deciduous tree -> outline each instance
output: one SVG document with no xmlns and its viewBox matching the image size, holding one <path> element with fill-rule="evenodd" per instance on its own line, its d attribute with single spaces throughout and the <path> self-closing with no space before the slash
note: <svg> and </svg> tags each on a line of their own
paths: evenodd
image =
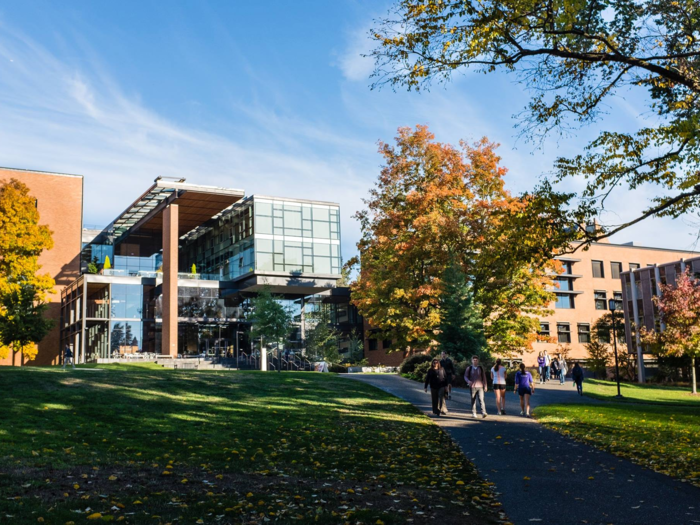
<svg viewBox="0 0 700 525">
<path fill-rule="evenodd" d="M 15 179 L 0 184 L 0 357 L 6 357 L 10 351 L 20 351 L 29 360 L 36 356 L 36 344 L 41 341 L 54 324 L 43 317 L 48 296 L 53 290 L 54 282 L 49 273 L 40 273 L 41 267 L 38 262 L 41 253 L 53 247 L 51 232 L 47 226 L 39 224 L 40 219 L 35 200 L 30 194 L 27 186 Z"/>
<path fill-rule="evenodd" d="M 251 302 L 251 311 L 248 317 L 252 324 L 251 335 L 252 339 L 257 339 L 261 338 L 265 341 L 269 342 L 273 342 L 277 344 L 278 362 L 280 355 L 280 347 L 291 331 L 292 327 L 292 316 L 288 309 L 283 306 L 273 295 L 269 286 L 264 286 L 258 293 L 258 295 Z M 264 347 L 260 348 L 261 353 L 266 351 Z"/>
<path fill-rule="evenodd" d="M 544 313 L 553 297 L 545 288 L 552 283 L 548 274 L 556 237 L 563 228 L 554 216 L 534 227 L 526 221 L 523 211 L 529 204 L 527 199 L 514 198 L 505 190 L 503 178 L 506 172 L 495 152 L 495 145 L 484 139 L 474 144 L 460 143 L 460 148 L 437 142 L 425 126 L 399 129 L 395 146 L 379 143 L 385 163 L 378 180 L 365 203 L 367 208 L 356 215 L 361 224 L 362 238 L 358 244 L 359 256 L 349 264 L 361 263 L 360 276 L 352 288 L 354 304 L 373 327 L 380 330 L 385 338 L 394 340 L 396 349 L 425 349 L 435 345 L 436 332 L 441 322 L 442 278 L 453 259 L 464 275 L 483 317 L 485 335 L 494 350 L 503 353 L 522 350 L 535 340 L 539 324 L 536 316 Z M 530 234 L 533 229 L 538 233 L 537 243 Z"/>
<path fill-rule="evenodd" d="M 661 295 L 653 298 L 660 316 L 663 329 L 659 331 L 651 331 L 641 328 L 640 333 L 645 344 L 651 344 L 653 349 L 663 355 L 685 356 L 691 359 L 691 373 L 692 393 L 697 394 L 696 367 L 696 358 L 700 356 L 700 280 L 691 276 L 690 271 L 687 267 L 684 273 L 677 275 L 675 284 L 669 284 L 661 285 Z"/>
<path fill-rule="evenodd" d="M 331 323 L 330 313 L 327 305 L 319 304 L 315 310 L 310 310 L 307 314 L 308 325 L 310 326 L 306 339 L 308 352 L 312 358 L 317 359 L 325 360 L 331 363 L 337 363 L 340 361 L 339 344 L 340 333 Z"/>
<path fill-rule="evenodd" d="M 389 14 L 378 21 L 371 34 L 377 44 L 371 54 L 375 59 L 374 86 L 386 84 L 413 89 L 425 89 L 433 82 L 448 82 L 456 72 L 472 68 L 487 74 L 499 70 L 512 73 L 534 93 L 529 105 L 520 115 L 524 133 L 532 138 L 540 138 L 553 130 L 561 132 L 597 121 L 604 116 L 611 99 L 628 91 L 645 91 L 646 98 L 638 112 L 654 115 L 642 128 L 629 133 L 613 130 L 604 131 L 586 147 L 585 152 L 571 159 L 557 159 L 555 180 L 584 176 L 587 180 L 580 205 L 571 212 L 570 223 L 576 227 L 600 212 L 612 190 L 629 191 L 644 185 L 655 187 L 654 196 L 638 218 L 593 233 L 581 228 L 580 235 L 590 241 L 602 238 L 652 215 L 677 217 L 700 206 L 700 4 L 695 0 L 649 0 L 627 1 L 572 0 L 516 0 L 510 1 L 472 0 L 397 0 Z M 544 184 L 537 192 L 547 203 L 550 186 Z"/>
</svg>

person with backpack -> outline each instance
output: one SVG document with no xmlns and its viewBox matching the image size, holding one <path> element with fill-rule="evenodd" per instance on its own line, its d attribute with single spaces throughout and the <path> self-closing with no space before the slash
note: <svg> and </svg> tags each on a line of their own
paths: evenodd
<svg viewBox="0 0 700 525">
<path fill-rule="evenodd" d="M 483 368 L 479 363 L 479 358 L 476 356 L 472 356 L 472 365 L 465 370 L 464 378 L 471 392 L 471 399 L 472 417 L 477 418 L 476 407 L 477 396 L 478 397 L 481 409 L 482 419 L 487 417 L 484 395 L 488 391 L 487 378 Z"/>
<path fill-rule="evenodd" d="M 424 386 L 426 393 L 430 385 L 432 404 L 432 411 L 434 415 L 439 416 L 448 412 L 445 401 L 445 388 L 447 385 L 447 376 L 444 369 L 440 365 L 439 359 L 432 359 L 431 366 L 426 375 Z"/>
<path fill-rule="evenodd" d="M 73 358 L 73 354 L 71 349 L 68 343 L 65 347 L 64 352 L 63 368 L 64 370 L 69 361 L 73 368 L 75 368 L 75 364 Z"/>
<path fill-rule="evenodd" d="M 520 364 L 520 369 L 515 376 L 515 388 L 514 392 L 520 396 L 521 415 L 530 418 L 530 396 L 535 392 L 534 381 L 530 372 L 527 372 L 523 363 Z"/>
<path fill-rule="evenodd" d="M 554 379 L 559 379 L 560 367 L 558 359 L 554 357 L 551 362 L 550 369 L 551 367 L 551 372 Z"/>
<path fill-rule="evenodd" d="M 573 382 L 577 389 L 577 391 L 582 397 L 582 385 L 584 377 L 583 374 L 583 370 L 577 361 L 572 370 L 572 376 Z"/>
<path fill-rule="evenodd" d="M 505 408 L 506 377 L 506 369 L 501 363 L 501 359 L 499 358 L 494 366 L 491 370 L 492 383 L 496 398 L 497 408 L 497 415 L 506 415 Z"/>
<path fill-rule="evenodd" d="M 454 363 L 447 354 L 443 351 L 441 354 L 440 366 L 445 370 L 447 379 L 447 384 L 445 392 L 447 399 L 451 399 L 452 384 L 456 376 L 455 371 Z"/>
</svg>

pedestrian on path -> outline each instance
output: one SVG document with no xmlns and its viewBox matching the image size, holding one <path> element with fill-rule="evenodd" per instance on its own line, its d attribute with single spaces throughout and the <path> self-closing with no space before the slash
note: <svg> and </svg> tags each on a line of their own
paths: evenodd
<svg viewBox="0 0 700 525">
<path fill-rule="evenodd" d="M 432 410 L 433 414 L 439 417 L 442 414 L 447 414 L 448 411 L 445 402 L 445 391 L 447 383 L 447 379 L 445 371 L 440 365 L 439 360 L 433 359 L 431 363 L 431 367 L 426 375 L 424 387 L 427 394 L 428 385 L 430 386 L 432 402 Z"/>
<path fill-rule="evenodd" d="M 540 384 L 544 383 L 545 373 L 545 359 L 542 352 L 540 352 L 537 359 L 538 364 L 539 382 Z"/>
<path fill-rule="evenodd" d="M 495 394 L 497 406 L 497 410 L 496 413 L 500 415 L 506 415 L 505 408 L 506 378 L 506 371 L 505 367 L 501 365 L 501 359 L 499 358 L 494 366 L 491 370 L 491 375 L 493 387 Z"/>
<path fill-rule="evenodd" d="M 558 360 L 555 356 L 551 362 L 550 368 L 551 370 L 552 375 L 554 379 L 559 379 L 560 367 Z"/>
<path fill-rule="evenodd" d="M 523 363 L 520 363 L 520 370 L 516 372 L 515 381 L 515 391 L 520 397 L 521 415 L 530 418 L 530 396 L 535 392 L 534 381 L 530 372 L 527 372 Z"/>
<path fill-rule="evenodd" d="M 477 417 L 476 408 L 476 401 L 478 396 L 481 409 L 482 417 L 486 419 L 487 415 L 484 396 L 488 389 L 487 386 L 487 378 L 483 368 L 479 363 L 479 358 L 476 356 L 472 356 L 472 365 L 465 370 L 464 378 L 471 391 L 471 402 L 472 414 L 475 419 Z"/>
<path fill-rule="evenodd" d="M 572 370 L 572 377 L 574 384 L 577 388 L 577 392 L 582 396 L 582 385 L 584 377 L 583 376 L 583 370 L 577 361 Z"/>
<path fill-rule="evenodd" d="M 451 399 L 452 384 L 456 376 L 454 364 L 448 355 L 443 351 L 441 354 L 440 366 L 445 370 L 447 379 L 446 393 L 447 399 Z"/>
<path fill-rule="evenodd" d="M 74 369 L 75 367 L 72 350 L 69 345 L 66 345 L 64 351 L 64 357 L 63 364 L 62 368 L 65 369 L 66 365 L 70 362 L 70 363 Z"/>
<path fill-rule="evenodd" d="M 550 380 L 551 364 L 551 358 L 546 350 L 544 352 L 545 365 L 544 374 L 545 382 Z"/>
<path fill-rule="evenodd" d="M 565 377 L 568 370 L 567 363 L 565 357 L 561 354 L 559 354 L 560 374 L 560 384 L 564 385 L 565 381 Z"/>
</svg>

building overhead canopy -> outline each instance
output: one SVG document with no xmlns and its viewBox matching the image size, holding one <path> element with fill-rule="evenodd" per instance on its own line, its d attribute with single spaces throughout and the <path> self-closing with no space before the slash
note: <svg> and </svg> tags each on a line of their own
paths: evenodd
<svg viewBox="0 0 700 525">
<path fill-rule="evenodd" d="M 218 215 L 245 196 L 243 190 L 188 184 L 183 180 L 170 180 L 158 177 L 152 186 L 120 214 L 107 229 L 115 245 L 128 237 L 138 233 L 138 237 L 161 237 L 163 227 L 163 211 L 169 204 L 177 204 L 179 209 L 179 228 L 178 237 L 182 236 Z"/>
</svg>

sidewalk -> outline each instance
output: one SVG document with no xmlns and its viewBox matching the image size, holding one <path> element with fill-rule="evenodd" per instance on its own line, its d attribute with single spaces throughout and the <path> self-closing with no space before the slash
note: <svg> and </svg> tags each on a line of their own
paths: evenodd
<svg viewBox="0 0 700 525">
<path fill-rule="evenodd" d="M 485 419 L 472 419 L 468 391 L 457 390 L 448 404 L 450 414 L 433 420 L 458 443 L 467 457 L 474 462 L 483 477 L 495 483 L 506 514 L 515 525 L 530 523 L 553 524 L 585 523 L 590 524 L 700 524 L 700 489 L 647 469 L 544 428 L 534 420 L 519 417 L 519 398 L 509 390 L 506 395 L 506 416 L 495 416 L 495 397 L 491 391 L 486 395 L 487 409 L 492 415 Z M 432 417 L 430 395 L 423 392 L 422 384 L 394 375 L 370 375 L 352 374 L 345 377 L 366 382 L 412 403 L 420 410 Z M 554 403 L 582 403 L 594 405 L 603 402 L 578 395 L 569 380 L 563 387 L 553 382 L 538 386 L 530 402 L 534 413 L 537 406 Z"/>
</svg>

